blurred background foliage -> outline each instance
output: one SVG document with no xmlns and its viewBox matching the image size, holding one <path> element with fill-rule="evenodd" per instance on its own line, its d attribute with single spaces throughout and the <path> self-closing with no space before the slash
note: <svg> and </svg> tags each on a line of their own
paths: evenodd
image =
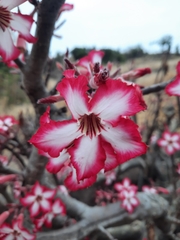
<svg viewBox="0 0 180 240">
<path fill-rule="evenodd" d="M 103 64 L 105 67 L 108 62 L 112 62 L 114 69 L 120 67 L 122 72 L 129 71 L 131 67 L 150 67 L 154 73 L 150 75 L 152 80 L 155 76 L 161 68 L 163 63 L 166 63 L 170 61 L 169 68 L 170 71 L 173 70 L 173 76 L 175 72 L 175 66 L 178 60 L 172 61 L 174 59 L 179 59 L 180 53 L 179 46 L 172 50 L 172 36 L 168 35 L 150 43 L 151 44 L 155 44 L 159 46 L 159 52 L 152 54 L 145 51 L 141 45 L 132 46 L 123 51 L 107 48 L 97 49 L 104 51 Z M 21 87 L 21 75 L 18 69 L 13 69 L 9 68 L 2 62 L 0 62 L 0 90 L 1 110 L 2 112 L 8 108 L 5 106 L 10 106 L 28 104 L 29 100 L 26 95 L 24 91 Z M 60 62 L 64 67 L 64 61 L 63 61 L 65 54 L 57 53 L 53 58 L 49 58 L 46 65 L 44 69 L 44 78 L 46 82 L 47 75 L 51 80 L 48 84 L 48 88 L 53 89 L 56 84 L 56 82 L 60 80 L 62 76 L 62 72 L 56 67 L 56 62 Z M 71 51 L 69 52 L 68 57 L 73 63 L 79 59 L 87 55 L 89 51 L 96 48 L 76 47 Z M 167 76 L 167 80 L 172 76 Z M 147 76 L 147 80 L 150 76 Z"/>
<path fill-rule="evenodd" d="M 0 97 L 1 101 L 5 101 L 3 103 L 7 105 L 21 105 L 21 104 L 29 102 L 27 97 L 23 90 L 21 89 L 20 88 L 20 79 L 21 79 L 19 74 L 13 74 L 10 72 L 10 68 L 7 67 L 4 63 L 0 62 Z"/>
</svg>

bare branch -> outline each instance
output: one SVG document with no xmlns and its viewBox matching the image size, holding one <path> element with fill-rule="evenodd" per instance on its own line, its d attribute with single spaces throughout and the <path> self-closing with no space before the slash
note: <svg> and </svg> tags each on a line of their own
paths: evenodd
<svg viewBox="0 0 180 240">
<path fill-rule="evenodd" d="M 158 195 L 152 194 L 138 193 L 138 197 L 140 202 L 139 208 L 138 206 L 133 213 L 134 214 L 130 214 L 120 207 L 120 202 L 110 204 L 104 207 L 87 207 L 83 206 L 85 211 L 82 213 L 84 217 L 81 221 L 74 225 L 61 230 L 52 231 L 47 233 L 39 233 L 36 238 L 40 240 L 42 239 L 44 240 L 48 239 L 55 240 L 61 239 L 66 240 L 77 240 L 82 238 L 86 236 L 96 229 L 100 225 L 103 227 L 105 227 L 130 223 L 136 219 L 142 219 L 151 218 L 156 220 L 160 218 L 163 224 L 163 219 L 167 216 L 168 208 L 168 203 L 165 199 Z M 75 213 L 77 207 L 75 202 L 68 196 L 64 196 L 64 198 L 62 199 L 68 208 L 70 214 L 70 209 Z M 75 201 L 79 204 L 77 200 Z"/>
<path fill-rule="evenodd" d="M 26 65 L 24 73 L 24 88 L 34 107 L 38 116 L 45 112 L 46 105 L 37 105 L 38 99 L 48 96 L 48 92 L 46 90 L 42 77 L 43 70 L 48 57 L 49 50 L 51 38 L 53 34 L 55 24 L 57 15 L 60 8 L 64 2 L 64 0 L 44 0 L 39 4 L 38 11 L 38 15 L 37 28 L 36 35 L 38 40 L 33 46 L 32 50 Z"/>
<path fill-rule="evenodd" d="M 6 174 L 16 174 L 20 176 L 24 175 L 23 174 L 22 172 L 17 171 L 13 169 L 8 168 L 4 166 L 0 165 L 0 174 L 3 174 L 1 173 Z"/>
<path fill-rule="evenodd" d="M 155 84 L 151 86 L 143 88 L 142 91 L 143 95 L 146 95 L 151 93 L 158 92 L 164 89 L 168 84 L 174 80 L 174 78 L 173 78 L 167 82 L 159 83 L 160 84 Z"/>
<path fill-rule="evenodd" d="M 25 176 L 26 185 L 27 184 L 34 184 L 36 180 L 37 181 L 40 181 L 42 177 L 45 170 L 45 166 L 47 162 L 47 158 L 39 155 L 36 148 L 34 147 L 33 146 L 32 151 L 31 156 L 30 156 L 28 165 L 26 169 Z"/>
<path fill-rule="evenodd" d="M 101 231 L 99 232 L 101 232 L 105 235 L 108 240 L 116 240 L 104 227 L 100 226 L 99 225 L 97 229 Z"/>
<path fill-rule="evenodd" d="M 21 71 L 24 72 L 24 68 L 25 64 L 18 58 L 14 60 L 14 61 Z"/>
</svg>

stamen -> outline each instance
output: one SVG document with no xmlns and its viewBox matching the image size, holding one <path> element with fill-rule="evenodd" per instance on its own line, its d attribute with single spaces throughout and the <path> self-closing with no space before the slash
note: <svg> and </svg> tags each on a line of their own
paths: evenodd
<svg viewBox="0 0 180 240">
<path fill-rule="evenodd" d="M 5 30 L 9 25 L 11 18 L 11 17 L 10 11 L 7 10 L 7 8 L 1 6 L 0 9 L 0 27 L 4 32 Z"/>
<path fill-rule="evenodd" d="M 101 119 L 97 116 L 94 114 L 92 113 L 89 115 L 86 114 L 82 116 L 79 120 L 80 126 L 79 125 L 79 130 L 87 136 L 88 135 L 91 139 L 94 135 L 95 136 L 99 135 L 102 129 L 104 129 L 103 125 L 101 123 Z"/>
</svg>

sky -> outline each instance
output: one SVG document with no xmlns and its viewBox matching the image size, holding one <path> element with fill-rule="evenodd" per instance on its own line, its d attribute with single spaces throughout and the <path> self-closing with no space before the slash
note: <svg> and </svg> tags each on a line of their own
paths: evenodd
<svg viewBox="0 0 180 240">
<path fill-rule="evenodd" d="M 86 47 L 90 48 L 95 47 L 96 49 L 109 48 L 116 50 L 124 51 L 131 47 L 140 45 L 147 51 L 153 53 L 160 51 L 160 48 L 158 44 L 153 44 L 151 43 L 157 41 L 166 35 L 171 35 L 173 39 L 172 51 L 178 44 L 180 48 L 180 0 L 109 0 L 111 1 L 103 0 L 70 0 L 65 2 L 74 4 L 74 9 L 71 11 L 63 12 L 57 24 L 66 19 L 66 23 L 57 31 L 55 33 L 62 36 L 62 39 L 52 38 L 50 52 L 51 57 L 57 53 L 57 52 L 62 53 L 66 52 L 67 47 L 70 51 L 76 47 Z M 22 13 L 29 13 L 30 9 L 30 3 L 26 3 L 21 6 Z"/>
</svg>

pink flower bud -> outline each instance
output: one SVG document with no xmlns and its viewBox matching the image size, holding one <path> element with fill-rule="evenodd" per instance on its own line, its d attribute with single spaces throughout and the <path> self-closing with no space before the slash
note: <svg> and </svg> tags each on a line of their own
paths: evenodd
<svg viewBox="0 0 180 240">
<path fill-rule="evenodd" d="M 9 211 L 6 211 L 1 214 L 0 215 L 0 227 L 4 222 L 8 217 L 9 217 L 10 213 Z"/>
<path fill-rule="evenodd" d="M 125 73 L 120 76 L 125 80 L 131 80 L 131 81 L 143 76 L 147 74 L 151 73 L 151 69 L 149 68 L 138 68 L 140 69 L 135 69 L 126 73 Z"/>
<path fill-rule="evenodd" d="M 10 181 L 15 180 L 17 176 L 14 174 L 9 174 L 11 175 L 6 175 L 0 176 L 0 184 Z"/>
</svg>

